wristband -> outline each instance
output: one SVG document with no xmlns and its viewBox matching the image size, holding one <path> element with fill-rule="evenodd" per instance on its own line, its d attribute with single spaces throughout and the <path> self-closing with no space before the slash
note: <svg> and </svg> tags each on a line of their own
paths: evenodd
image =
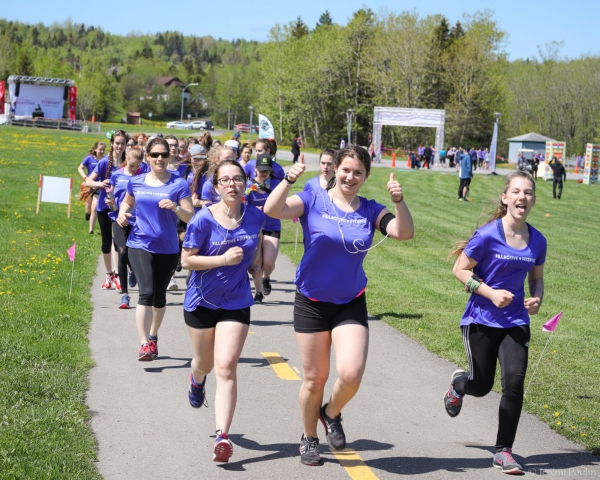
<svg viewBox="0 0 600 480">
<path fill-rule="evenodd" d="M 175 213 L 176 211 L 176 213 L 180 211 L 181 209 L 180 205 L 178 205 L 180 204 L 176 205 Z"/>
<path fill-rule="evenodd" d="M 483 282 L 483 280 L 479 277 L 477 275 L 473 274 L 467 281 L 465 284 L 465 292 L 468 293 L 473 293 L 480 287 Z"/>
<path fill-rule="evenodd" d="M 287 174 L 284 176 L 284 180 L 290 185 L 294 184 L 297 181 L 295 180 L 291 181 Z"/>
<path fill-rule="evenodd" d="M 398 204 L 402 202 L 403 200 L 403 195 L 402 193 L 400 200 L 398 201 L 397 202 L 392 200 L 394 202 L 392 203 Z"/>
</svg>

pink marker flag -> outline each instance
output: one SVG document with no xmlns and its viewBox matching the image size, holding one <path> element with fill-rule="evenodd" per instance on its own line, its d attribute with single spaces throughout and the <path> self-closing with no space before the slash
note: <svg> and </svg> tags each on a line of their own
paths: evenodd
<svg viewBox="0 0 600 480">
<path fill-rule="evenodd" d="M 554 332 L 560 320 L 563 313 L 562 311 L 553 317 L 542 326 L 542 330 L 546 332 Z"/>
<path fill-rule="evenodd" d="M 76 250 L 76 241 L 67 251 L 69 258 L 71 262 L 74 262 L 75 258 Z"/>
<path fill-rule="evenodd" d="M 293 218 L 292 220 L 294 224 L 298 222 L 299 220 L 299 218 L 297 217 Z"/>
</svg>

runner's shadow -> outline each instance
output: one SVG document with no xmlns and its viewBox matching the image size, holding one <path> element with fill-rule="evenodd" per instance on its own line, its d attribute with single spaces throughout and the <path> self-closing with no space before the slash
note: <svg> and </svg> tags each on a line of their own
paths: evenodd
<svg viewBox="0 0 600 480">
<path fill-rule="evenodd" d="M 385 312 L 380 314 L 379 314 L 375 317 L 379 319 L 380 319 L 385 316 L 394 318 L 402 320 L 411 319 L 422 319 L 424 315 L 420 314 L 399 313 L 395 312 Z"/>
<path fill-rule="evenodd" d="M 191 358 L 175 358 L 168 356 L 158 356 L 152 363 L 154 366 L 156 361 L 157 362 L 164 360 L 185 361 L 185 363 L 181 365 L 169 365 L 161 366 L 145 367 L 144 370 L 150 373 L 162 373 L 163 370 L 177 369 L 186 368 L 191 368 Z"/>
<path fill-rule="evenodd" d="M 274 301 L 269 301 L 267 302 L 263 302 L 262 305 L 269 306 L 267 305 L 277 306 L 281 305 L 288 306 L 293 306 L 294 304 L 294 302 L 290 302 Z"/>
<path fill-rule="evenodd" d="M 293 326 L 293 322 L 291 321 L 287 322 L 279 321 L 270 321 L 252 320 L 251 322 L 251 326 L 258 326 L 262 327 L 273 326 L 278 326 L 282 325 L 289 326 Z"/>
</svg>

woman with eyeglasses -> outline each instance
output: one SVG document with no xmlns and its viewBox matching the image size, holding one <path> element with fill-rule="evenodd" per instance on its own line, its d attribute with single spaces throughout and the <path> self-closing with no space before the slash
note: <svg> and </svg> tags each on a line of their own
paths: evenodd
<svg viewBox="0 0 600 480">
<path fill-rule="evenodd" d="M 367 278 L 362 265 L 367 252 L 373 248 L 374 234 L 378 230 L 387 237 L 397 240 L 410 240 L 414 233 L 413 220 L 404 200 L 402 188 L 391 173 L 386 189 L 394 206 L 392 214 L 385 205 L 358 195 L 370 172 L 371 160 L 368 151 L 362 147 L 352 146 L 337 152 L 334 158 L 335 177 L 329 189 L 310 189 L 288 197 L 289 188 L 304 173 L 305 167 L 301 157 L 267 199 L 264 210 L 268 216 L 281 219 L 299 218 L 304 234 L 304 253 L 297 270 L 295 283 L 297 287 L 294 305 L 294 327 L 303 369 L 303 380 L 300 392 L 300 410 L 304 429 L 301 437 L 300 460 L 303 465 L 321 465 L 317 425 L 320 420 L 325 429 L 327 443 L 334 450 L 345 449 L 346 438 L 342 425 L 341 411 L 358 392 L 366 366 L 369 336 L 366 294 Z M 330 371 L 331 347 L 335 350 L 337 377 L 328 401 L 323 404 L 325 387 Z"/>
<path fill-rule="evenodd" d="M 96 211 L 99 193 L 97 188 L 89 188 L 86 184 L 87 177 L 92 174 L 99 162 L 104 156 L 106 145 L 104 141 L 97 141 L 88 153 L 78 168 L 79 173 L 83 179 L 83 185 L 87 187 L 83 193 L 84 198 L 80 198 L 85 201 L 86 220 L 89 220 L 89 233 L 94 234 L 94 228 L 97 218 L 97 213 Z"/>
<path fill-rule="evenodd" d="M 167 285 L 177 266 L 179 251 L 177 228 L 178 219 L 188 222 L 194 213 L 189 188 L 186 181 L 168 171 L 166 167 L 170 156 L 169 145 L 166 140 L 157 137 L 148 142 L 146 156 L 151 169 L 148 173 L 132 177 L 127 186 L 127 193 L 121 204 L 117 221 L 123 229 L 128 225 L 132 210 L 136 207 L 136 220 L 127 240 L 130 263 L 136 275 L 139 288 L 139 297 L 136 309 L 136 320 L 141 346 L 138 355 L 139 361 L 151 361 L 158 357 L 158 332 L 165 314 Z"/>
<path fill-rule="evenodd" d="M 201 210 L 189 222 L 183 245 L 182 260 L 183 267 L 192 271 L 184 303 L 184 320 L 187 325 L 194 353 L 191 365 L 190 385 L 188 395 L 191 407 L 198 408 L 204 405 L 206 377 L 214 368 L 216 378 L 215 397 L 215 417 L 217 437 L 213 449 L 213 461 L 227 462 L 233 453 L 233 446 L 228 437 L 237 401 L 237 364 L 248 333 L 250 318 L 250 310 L 253 300 L 248 275 L 256 259 L 256 252 L 261 240 L 261 232 L 266 217 L 259 209 L 247 207 L 242 201 L 245 191 L 246 177 L 242 168 L 235 159 L 221 161 L 214 171 L 212 183 L 219 194 L 220 200 Z"/>
<path fill-rule="evenodd" d="M 99 161 L 93 173 L 87 177 L 85 182 L 88 187 L 99 188 L 99 195 L 96 209 L 102 237 L 101 249 L 106 269 L 106 274 L 102 289 L 110 289 L 114 284 L 116 291 L 121 292 L 121 287 L 118 276 L 113 267 L 117 265 L 116 253 L 113 247 L 112 236 L 112 222 L 108 214 L 111 208 L 106 204 L 107 190 L 110 190 L 110 175 L 124 164 L 125 156 L 125 152 L 128 136 L 126 132 L 122 130 L 118 130 L 110 133 L 110 137 L 111 147 L 108 155 Z M 111 259 L 111 251 L 115 252 Z"/>
</svg>

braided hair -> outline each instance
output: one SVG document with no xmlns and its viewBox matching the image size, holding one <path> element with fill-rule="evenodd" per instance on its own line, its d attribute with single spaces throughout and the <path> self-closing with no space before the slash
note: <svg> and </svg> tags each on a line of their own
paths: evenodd
<svg viewBox="0 0 600 480">
<path fill-rule="evenodd" d="M 113 145 L 115 137 L 123 137 L 127 141 L 129 137 L 125 131 L 121 130 L 117 130 L 112 133 L 110 140 L 111 142 L 111 147 L 108 156 L 108 162 L 107 169 L 106 178 L 109 178 L 110 176 L 114 161 L 113 155 L 114 149 Z M 124 149 L 120 159 L 118 159 L 119 165 L 122 164 L 125 158 L 125 149 Z"/>
</svg>

